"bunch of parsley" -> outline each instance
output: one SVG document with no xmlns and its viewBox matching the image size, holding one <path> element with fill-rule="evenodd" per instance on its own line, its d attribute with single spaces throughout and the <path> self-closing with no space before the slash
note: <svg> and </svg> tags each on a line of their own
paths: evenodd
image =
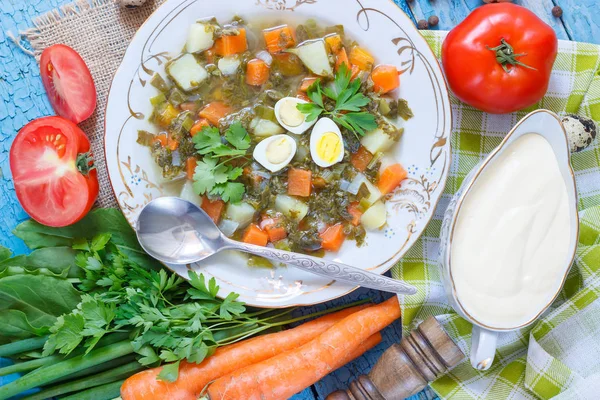
<svg viewBox="0 0 600 400">
<path fill-rule="evenodd" d="M 197 164 L 194 175 L 194 190 L 199 195 L 208 194 L 221 197 L 223 201 L 234 203 L 241 201 L 245 192 L 245 185 L 234 181 L 241 176 L 243 169 L 239 167 L 234 167 L 228 163 L 236 158 L 245 157 L 251 143 L 251 138 L 240 122 L 233 123 L 222 138 L 218 128 L 214 127 L 206 127 L 196 134 L 193 139 L 197 153 L 203 157 Z"/>
<path fill-rule="evenodd" d="M 332 87 L 322 87 L 319 79 L 307 89 L 307 94 L 313 103 L 305 103 L 296 105 L 298 110 L 307 115 L 306 121 L 310 122 L 323 115 L 328 115 L 337 123 L 356 135 L 363 136 L 366 132 L 377 128 L 375 116 L 365 111 L 361 111 L 361 108 L 367 106 L 371 100 L 366 96 L 359 92 L 361 85 L 360 79 L 351 80 L 351 72 L 344 62 L 337 71 Z M 323 101 L 323 94 L 328 98 L 335 102 L 333 109 L 329 111 Z"/>
<path fill-rule="evenodd" d="M 198 363 L 213 352 L 218 346 L 232 342 L 270 327 L 269 323 L 258 318 L 256 314 L 247 314 L 244 305 L 237 301 L 239 294 L 231 293 L 223 300 L 217 298 L 219 289 L 213 277 L 207 282 L 203 275 L 189 271 L 189 282 L 164 270 L 148 270 L 133 262 L 112 243 L 110 234 L 100 234 L 90 241 L 81 240 L 74 247 L 80 251 L 76 257 L 76 263 L 85 273 L 77 287 L 84 293 L 80 303 L 75 310 L 58 318 L 44 347 L 44 356 L 56 352 L 69 354 L 84 347 L 86 353 L 91 352 L 101 339 L 108 335 L 119 332 L 127 332 L 135 351 L 142 356 L 137 360 L 143 365 L 155 365 L 163 362 L 172 363 L 163 368 L 161 379 L 173 380 L 177 378 L 179 361 L 183 359 Z"/>
</svg>

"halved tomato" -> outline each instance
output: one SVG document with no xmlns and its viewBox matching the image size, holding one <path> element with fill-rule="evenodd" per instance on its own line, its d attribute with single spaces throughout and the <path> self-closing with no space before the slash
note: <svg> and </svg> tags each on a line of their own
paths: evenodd
<svg viewBox="0 0 600 400">
<path fill-rule="evenodd" d="M 74 122 L 78 123 L 90 117 L 96 107 L 96 99 L 97 95 L 95 85 L 89 70 L 81 56 L 73 49 L 65 45 L 58 44 L 46 48 L 41 55 L 40 66 L 41 78 L 51 104 L 57 114 Z"/>
<path fill-rule="evenodd" d="M 53 116 L 34 120 L 21 129 L 14 140 L 10 152 L 10 165 L 17 196 L 24 209 L 33 219 L 47 226 L 60 227 L 70 225 L 78 221 L 88 213 L 97 198 L 99 189 L 97 174 L 90 153 L 90 143 L 84 132 L 72 122 L 64 118 Z"/>
</svg>

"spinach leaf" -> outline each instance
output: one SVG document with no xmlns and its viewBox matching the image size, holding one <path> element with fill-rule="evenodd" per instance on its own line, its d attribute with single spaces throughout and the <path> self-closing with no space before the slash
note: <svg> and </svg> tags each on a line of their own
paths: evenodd
<svg viewBox="0 0 600 400">
<path fill-rule="evenodd" d="M 107 233 L 111 235 L 111 242 L 136 263 L 159 270 L 162 265 L 145 254 L 139 245 L 135 233 L 119 209 L 95 209 L 79 222 L 70 226 L 62 228 L 53 228 L 42 225 L 32 220 L 26 221 L 17 226 L 13 232 L 16 236 L 22 239 L 29 248 L 36 249 L 51 247 L 67 246 L 72 247 L 78 238 L 91 239 L 100 234 Z"/>
<path fill-rule="evenodd" d="M 12 253 L 8 248 L 1 246 L 0 247 L 0 262 L 11 257 Z"/>
<path fill-rule="evenodd" d="M 13 339 L 23 339 L 35 336 L 41 336 L 49 333 L 49 324 L 38 327 L 33 326 L 28 319 L 26 314 L 24 312 L 17 310 L 4 310 L 0 312 L 0 336 Z"/>
<path fill-rule="evenodd" d="M 44 275 L 66 278 L 79 278 L 83 276 L 83 272 L 75 263 L 76 252 L 72 249 L 68 247 L 56 247 L 52 248 L 42 248 L 34 251 L 30 254 L 26 256 L 22 255 L 6 259 L 0 262 L 0 278 L 11 275 L 23 274 Z"/>
<path fill-rule="evenodd" d="M 20 330 L 22 335 L 32 326 L 31 335 L 40 333 L 35 329 L 43 329 L 43 333 L 55 323 L 58 316 L 72 311 L 80 301 L 80 296 L 71 283 L 65 280 L 42 275 L 17 275 L 0 278 L 0 312 L 1 330 L 12 331 L 14 335 Z"/>
</svg>

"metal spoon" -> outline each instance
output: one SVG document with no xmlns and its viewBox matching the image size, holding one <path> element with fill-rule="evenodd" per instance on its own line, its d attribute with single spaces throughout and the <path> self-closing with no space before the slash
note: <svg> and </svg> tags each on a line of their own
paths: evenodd
<svg viewBox="0 0 600 400">
<path fill-rule="evenodd" d="M 197 206 L 185 200 L 175 197 L 161 197 L 148 203 L 140 213 L 136 226 L 136 231 L 140 244 L 149 255 L 163 262 L 173 264 L 188 264 L 200 261 L 222 250 L 233 249 L 253 254 L 279 262 L 283 262 L 312 273 L 330 278 L 355 286 L 361 286 L 388 292 L 403 294 L 415 294 L 416 290 L 413 286 L 378 274 L 333 261 L 291 252 L 234 241 L 224 236 L 208 215 Z"/>
</svg>

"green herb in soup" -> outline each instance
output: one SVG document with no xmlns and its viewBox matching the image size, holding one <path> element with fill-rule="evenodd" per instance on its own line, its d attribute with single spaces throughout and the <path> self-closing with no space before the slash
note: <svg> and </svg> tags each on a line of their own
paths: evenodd
<svg viewBox="0 0 600 400">
<path fill-rule="evenodd" d="M 186 45 L 182 53 L 167 63 L 164 76 L 157 74 L 149 81 L 158 92 L 150 100 L 154 110 L 150 119 L 157 132 L 138 132 L 138 143 L 148 147 L 166 180 L 186 180 L 180 196 L 201 206 L 226 235 L 248 243 L 319 255 L 339 249 L 347 239 L 362 245 L 367 230 L 380 229 L 386 222 L 385 198 L 400 186 L 407 173 L 389 154 L 400 140 L 404 131 L 400 124 L 414 115 L 405 101 L 394 96 L 400 84 L 399 71 L 393 65 L 376 65 L 374 55 L 347 37 L 342 26 L 322 27 L 312 19 L 301 25 L 271 24 L 262 29 L 235 17 L 229 24 L 221 25 L 214 19 L 198 21 L 190 27 Z M 257 259 L 251 265 L 271 266 Z"/>
</svg>

